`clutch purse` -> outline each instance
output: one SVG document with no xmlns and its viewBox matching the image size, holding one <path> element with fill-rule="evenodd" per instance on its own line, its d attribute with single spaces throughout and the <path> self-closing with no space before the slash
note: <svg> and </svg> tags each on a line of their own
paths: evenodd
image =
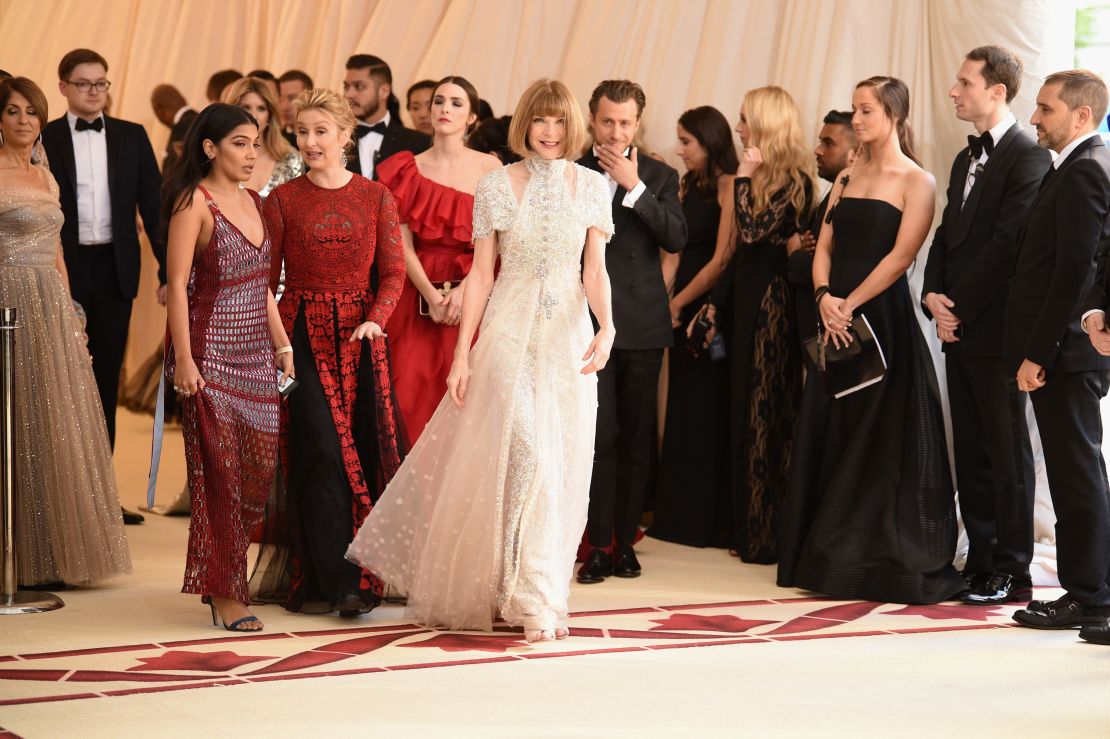
<svg viewBox="0 0 1110 739">
<path fill-rule="evenodd" d="M 441 296 L 446 297 L 450 291 L 461 283 L 461 279 L 454 281 L 444 281 L 438 291 Z M 430 312 L 429 305 L 422 294 L 418 294 L 418 305 L 419 315 L 426 317 L 430 317 Z"/>
<path fill-rule="evenodd" d="M 826 340 L 824 329 L 820 326 L 816 335 L 804 341 L 806 354 L 824 386 L 827 393 L 834 398 L 841 398 L 880 382 L 885 375 L 887 364 L 881 346 L 876 338 L 866 317 L 861 314 L 855 318 L 848 330 L 852 337 L 852 342 L 846 346 L 838 348 Z"/>
</svg>

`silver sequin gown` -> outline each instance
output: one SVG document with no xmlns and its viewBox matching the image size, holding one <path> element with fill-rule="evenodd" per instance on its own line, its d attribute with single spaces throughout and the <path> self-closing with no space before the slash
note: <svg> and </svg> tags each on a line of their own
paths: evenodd
<svg viewBox="0 0 1110 739">
<path fill-rule="evenodd" d="M 110 448 L 84 334 L 55 263 L 62 220 L 56 181 L 46 172 L 50 191 L 0 185 L 0 305 L 17 307 L 19 327 L 15 333 L 14 402 L 16 473 L 16 543 L 19 581 L 23 586 L 61 581 L 81 585 L 132 571 L 122 520 Z"/>
<path fill-rule="evenodd" d="M 505 167 L 482 178 L 475 194 L 473 230 L 475 240 L 496 233 L 500 268 L 470 358 L 472 373 L 463 410 L 445 396 L 419 439 L 351 544 L 348 555 L 408 597 L 409 616 L 426 624 L 454 629 L 490 629 L 498 612 L 508 623 L 536 628 L 564 624 L 576 550 L 586 523 L 597 408 L 597 376 L 579 374 L 593 331 L 580 272 L 587 228 L 596 227 L 609 237 L 613 232 L 609 188 L 600 174 L 562 160 L 528 159 L 530 177 L 519 205 Z"/>
</svg>

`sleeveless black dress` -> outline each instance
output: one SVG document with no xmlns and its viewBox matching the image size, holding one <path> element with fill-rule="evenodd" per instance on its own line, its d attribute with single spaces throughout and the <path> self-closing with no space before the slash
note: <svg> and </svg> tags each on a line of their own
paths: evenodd
<svg viewBox="0 0 1110 739">
<path fill-rule="evenodd" d="M 686 328 L 705 300 L 698 299 L 683 309 L 680 326 L 674 330 L 675 342 L 668 352 L 668 386 L 665 424 L 653 523 L 648 535 L 683 545 L 725 547 L 729 545 L 731 513 L 728 452 L 729 436 L 729 360 L 710 361 L 707 351 L 697 358 L 687 348 Z M 682 205 L 688 228 L 687 242 L 682 250 L 674 287 L 677 295 L 713 257 L 721 212 L 715 189 L 707 191 L 692 188 L 685 194 Z"/>
<path fill-rule="evenodd" d="M 804 588 L 838 598 L 921 604 L 947 600 L 966 588 L 952 563 L 957 541 L 956 512 L 937 384 L 932 362 L 916 319 L 906 277 L 902 276 L 892 286 L 856 310 L 869 320 L 889 365 L 882 382 L 840 399 L 830 399 L 815 372 L 808 376 L 782 527 L 778 585 Z M 835 238 L 830 277 L 832 295 L 847 296 L 892 249 L 901 221 L 901 211 L 883 200 L 843 197 L 832 214 Z"/>
</svg>

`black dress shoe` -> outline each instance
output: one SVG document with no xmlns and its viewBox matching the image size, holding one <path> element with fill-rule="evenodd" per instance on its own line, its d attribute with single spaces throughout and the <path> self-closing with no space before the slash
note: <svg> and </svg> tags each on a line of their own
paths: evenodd
<svg viewBox="0 0 1110 739">
<path fill-rule="evenodd" d="M 1091 624 L 1081 626 L 1079 635 L 1081 639 L 1092 643 L 1110 646 L 1110 619 L 1099 625 Z"/>
<path fill-rule="evenodd" d="M 1021 602 L 1028 603 L 1032 595 L 1032 588 L 1031 581 L 1017 578 L 1013 575 L 1002 573 L 995 573 L 985 578 L 977 578 L 976 583 L 969 592 L 964 594 L 961 599 L 964 603 L 972 605 L 997 605 L 1013 602 Z"/>
<path fill-rule="evenodd" d="M 965 569 L 961 575 L 968 587 L 969 591 L 975 591 L 982 587 L 991 577 L 991 572 L 978 572 Z"/>
<path fill-rule="evenodd" d="M 368 613 L 380 604 L 380 598 L 371 594 L 366 600 L 357 592 L 351 592 L 343 596 L 336 602 L 335 609 L 340 617 L 351 618 Z"/>
<path fill-rule="evenodd" d="M 592 549 L 583 565 L 577 573 L 577 582 L 584 584 L 594 584 L 603 582 L 605 578 L 613 574 L 613 567 L 611 558 L 609 554 L 599 549 Z"/>
<path fill-rule="evenodd" d="M 612 574 L 617 577 L 628 578 L 632 578 L 639 577 L 641 573 L 641 567 L 632 548 L 628 547 L 621 552 L 613 566 Z"/>
<path fill-rule="evenodd" d="M 122 518 L 125 525 L 135 525 L 142 524 L 145 520 L 144 516 L 136 512 L 130 511 L 121 507 Z"/>
<path fill-rule="evenodd" d="M 1105 624 L 1107 615 L 1096 613 L 1066 594 L 1055 601 L 1045 603 L 1043 607 L 1038 609 L 1028 608 L 1016 611 L 1013 615 L 1014 620 L 1022 626 L 1041 629 L 1066 629 L 1090 625 Z"/>
</svg>

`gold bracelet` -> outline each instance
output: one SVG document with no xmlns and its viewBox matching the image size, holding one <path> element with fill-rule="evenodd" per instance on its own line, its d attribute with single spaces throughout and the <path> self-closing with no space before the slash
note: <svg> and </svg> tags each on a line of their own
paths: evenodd
<svg viewBox="0 0 1110 739">
<path fill-rule="evenodd" d="M 277 349 L 274 353 L 275 357 L 285 353 L 292 353 L 293 349 L 291 345 L 287 345 Z"/>
</svg>

